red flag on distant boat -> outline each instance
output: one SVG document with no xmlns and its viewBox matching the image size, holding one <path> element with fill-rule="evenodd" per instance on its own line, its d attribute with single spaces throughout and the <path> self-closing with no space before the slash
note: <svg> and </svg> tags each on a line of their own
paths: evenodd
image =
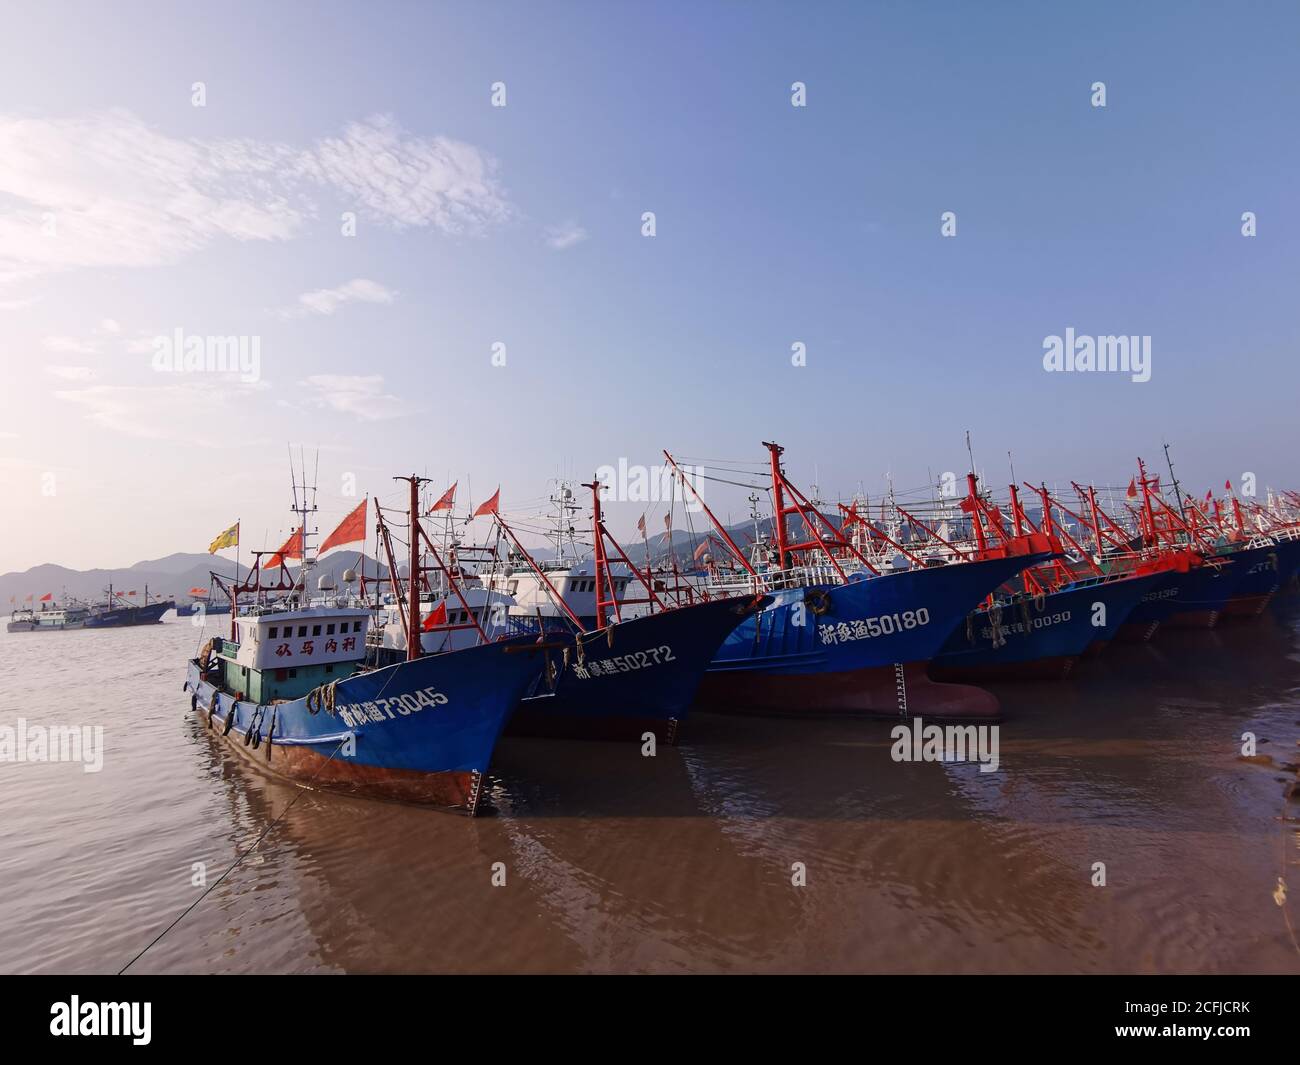
<svg viewBox="0 0 1300 1065">
<path fill-rule="evenodd" d="M 698 545 L 693 554 L 693 559 L 698 562 L 702 556 L 710 547 L 710 543 L 707 538 Z"/>
<path fill-rule="evenodd" d="M 1208 504 L 1212 500 L 1213 496 L 1212 494 L 1212 490 L 1208 490 L 1206 495 L 1205 500 Z"/>
<path fill-rule="evenodd" d="M 447 611 L 445 601 L 442 601 L 423 621 L 421 627 L 422 632 L 427 632 L 431 631 L 437 627 L 445 625 L 447 621 Z"/>
<path fill-rule="evenodd" d="M 431 514 L 440 511 L 453 509 L 454 499 L 457 483 L 453 484 L 429 509 L 427 513 Z"/>
<path fill-rule="evenodd" d="M 1230 480 L 1225 480 L 1225 490 L 1231 492 L 1232 490 L 1232 484 Z"/>
<path fill-rule="evenodd" d="M 129 596 L 134 596 L 137 594 L 135 590 L 132 590 L 127 592 L 128 597 Z"/>
<path fill-rule="evenodd" d="M 647 531 L 646 526 L 645 515 L 644 512 L 637 522 L 637 529 L 644 540 L 647 536 Z"/>
<path fill-rule="evenodd" d="M 365 540 L 366 536 L 366 517 L 368 497 L 362 503 L 346 516 L 336 529 L 322 542 L 317 554 L 322 554 L 334 547 Z"/>
<path fill-rule="evenodd" d="M 52 593 L 47 592 L 39 598 L 43 602 L 52 600 Z"/>
<path fill-rule="evenodd" d="M 1138 493 L 1137 491 L 1136 478 L 1131 479 L 1131 480 L 1127 490 L 1127 497 L 1131 499 L 1136 498 Z"/>
<path fill-rule="evenodd" d="M 665 514 L 664 521 L 664 525 L 666 530 L 671 531 L 672 527 L 671 522 L 671 514 Z"/>
<path fill-rule="evenodd" d="M 301 559 L 303 555 L 303 531 L 301 527 L 292 533 L 286 541 L 266 563 L 266 567 L 272 569 L 282 564 L 285 559 Z"/>
<path fill-rule="evenodd" d="M 499 487 L 490 499 L 476 509 L 473 513 L 472 517 L 484 516 L 498 513 L 500 489 Z"/>
</svg>

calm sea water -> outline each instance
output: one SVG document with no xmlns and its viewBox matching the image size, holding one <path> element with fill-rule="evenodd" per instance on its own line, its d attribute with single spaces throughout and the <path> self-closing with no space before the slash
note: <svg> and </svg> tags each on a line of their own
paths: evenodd
<svg viewBox="0 0 1300 1065">
<path fill-rule="evenodd" d="M 262 845 L 132 968 L 142 972 L 510 971 L 1297 972 L 1300 956 L 1287 923 L 1300 926 L 1300 900 L 1278 905 L 1274 888 L 1297 864 L 1296 804 L 1285 799 L 1300 734 L 1300 601 L 1293 595 L 1260 620 L 1206 633 L 1163 633 L 1152 646 L 1112 648 L 1067 683 L 999 688 L 1005 707 L 999 772 L 982 775 L 974 765 L 894 763 L 888 722 L 696 717 L 683 745 L 647 760 L 634 745 L 509 740 L 499 746 L 490 795 L 498 815 L 476 819 L 301 790 L 273 779 L 223 748 L 190 711 L 182 673 L 205 633 L 181 618 L 147 629 L 0 635 L 0 724 L 103 725 L 104 769 L 88 774 L 75 764 L 0 763 L 0 971 L 116 972 L 200 895 L 193 867 L 204 862 L 210 883 L 282 813 Z M 1273 766 L 1239 759 L 1242 732 L 1254 731 Z M 1094 862 L 1105 862 L 1107 886 L 1091 885 Z M 792 886 L 793 863 L 804 863 L 807 886 Z M 504 863 L 505 886 L 493 886 L 493 864 Z"/>
</svg>

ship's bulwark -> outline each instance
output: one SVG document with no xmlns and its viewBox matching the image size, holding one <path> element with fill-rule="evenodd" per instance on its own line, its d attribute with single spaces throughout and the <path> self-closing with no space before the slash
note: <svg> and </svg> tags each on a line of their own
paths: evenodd
<svg viewBox="0 0 1300 1065">
<path fill-rule="evenodd" d="M 654 733 L 657 742 L 672 744 L 680 739 L 682 726 L 710 661 L 724 638 L 768 601 L 767 597 L 751 596 L 716 600 L 623 621 L 604 630 L 564 637 L 565 653 L 551 656 L 552 672 L 542 675 L 509 721 L 507 735 L 640 741 L 648 733 Z M 577 656 L 579 638 L 583 657 Z"/>
<path fill-rule="evenodd" d="M 723 643 L 699 689 L 696 706 L 713 711 L 810 715 L 843 713 L 891 716 L 906 714 L 950 718 L 997 716 L 998 700 L 980 688 L 934 684 L 926 675 L 924 666 L 977 602 L 1028 566 L 1040 563 L 1050 556 L 1036 554 L 913 570 L 842 584 L 776 592 L 772 605 L 740 625 Z"/>
<path fill-rule="evenodd" d="M 1066 676 L 1089 647 L 1109 642 L 1127 621 L 1144 594 L 1164 586 L 1170 575 L 1158 573 L 1066 588 L 1037 599 L 1027 598 L 1001 608 L 994 618 L 987 609 L 975 612 L 951 635 L 928 669 L 934 679 L 983 680 L 1049 679 Z"/>
<path fill-rule="evenodd" d="M 533 636 L 422 658 L 351 676 L 336 683 L 334 710 L 312 713 L 305 698 L 268 705 L 236 700 L 215 690 L 201 675 L 198 660 L 190 661 L 186 682 L 196 712 L 236 749 L 273 772 L 301 784 L 367 796 L 475 810 L 480 781 L 507 718 L 540 667 L 540 655 L 532 649 Z"/>
</svg>

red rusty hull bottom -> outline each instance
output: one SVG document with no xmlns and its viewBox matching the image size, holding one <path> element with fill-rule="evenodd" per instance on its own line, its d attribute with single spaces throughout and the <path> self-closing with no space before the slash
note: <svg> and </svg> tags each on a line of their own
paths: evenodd
<svg viewBox="0 0 1300 1065">
<path fill-rule="evenodd" d="M 658 744 L 676 745 L 680 737 L 681 723 L 675 718 L 665 719 L 631 715 L 603 715 L 557 714 L 542 708 L 529 707 L 529 700 L 523 700 L 513 713 L 505 729 L 504 735 L 521 737 L 643 742 L 645 732 L 654 734 Z"/>
<path fill-rule="evenodd" d="M 910 663 L 895 667 L 879 667 L 836 673 L 781 674 L 740 671 L 707 672 L 693 704 L 698 709 L 723 713 L 747 713 L 789 716 L 876 716 L 893 718 L 917 716 L 941 720 L 998 719 L 1001 705 L 993 694 L 973 686 L 935 683 L 926 673 L 926 663 Z"/>
<path fill-rule="evenodd" d="M 1027 662 L 949 667 L 931 666 L 931 676 L 938 680 L 988 681 L 1059 680 L 1069 676 L 1078 660 L 1077 656 L 1058 656 L 1032 660 Z"/>
<path fill-rule="evenodd" d="M 1163 622 L 1167 627 L 1178 629 L 1213 629 L 1221 616 L 1221 611 L 1217 609 L 1177 612 Z"/>
<path fill-rule="evenodd" d="M 1264 611 L 1273 597 L 1274 593 L 1270 592 L 1266 594 L 1250 596 L 1243 596 L 1231 599 L 1226 603 L 1222 612 L 1224 617 L 1239 618 L 1254 618 L 1260 616 Z"/>
<path fill-rule="evenodd" d="M 261 769 L 297 785 L 363 797 L 443 807 L 473 814 L 478 806 L 481 779 L 476 771 L 422 772 L 358 764 L 347 759 L 340 752 L 331 757 L 307 746 L 283 746 L 272 743 L 268 761 L 268 744 L 264 741 L 257 750 L 245 745 L 238 729 L 223 738 L 221 730 L 222 722 L 217 718 L 211 731 L 229 747 Z M 207 724 L 206 708 L 199 707 L 200 718 Z"/>
<path fill-rule="evenodd" d="M 1129 644 L 1149 642 L 1155 635 L 1163 622 L 1157 621 L 1143 622 L 1127 623 L 1121 626 L 1115 638 L 1119 642 Z"/>
</svg>

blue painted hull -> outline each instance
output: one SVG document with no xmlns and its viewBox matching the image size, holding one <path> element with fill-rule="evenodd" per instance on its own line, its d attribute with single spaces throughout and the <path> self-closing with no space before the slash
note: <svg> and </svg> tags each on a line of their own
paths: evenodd
<svg viewBox="0 0 1300 1065">
<path fill-rule="evenodd" d="M 183 617 L 194 616 L 202 606 L 205 615 L 224 615 L 230 613 L 230 607 L 228 603 L 211 604 L 191 603 L 176 606 L 177 617 Z"/>
<path fill-rule="evenodd" d="M 724 637 L 762 605 L 762 599 L 752 597 L 715 600 L 628 620 L 600 631 L 564 635 L 565 653 L 551 656 L 553 672 L 544 672 L 510 721 L 507 734 L 576 738 L 641 740 L 646 732 L 654 732 L 659 743 L 675 743 L 706 669 Z M 547 638 L 553 642 L 558 636 L 552 631 Z"/>
<path fill-rule="evenodd" d="M 1224 615 L 1231 617 L 1253 617 L 1261 614 L 1280 586 L 1283 563 L 1280 546 L 1269 545 L 1241 550 L 1228 555 L 1240 571 L 1236 585 L 1224 607 Z"/>
<path fill-rule="evenodd" d="M 1217 566 L 1205 565 L 1193 570 L 1185 575 L 1175 609 L 1163 623 L 1172 628 L 1211 628 L 1217 623 L 1228 600 L 1234 595 L 1245 570 L 1235 562 Z"/>
<path fill-rule="evenodd" d="M 1036 555 L 913 570 L 836 585 L 773 592 L 773 604 L 736 628 L 724 642 L 709 668 L 697 704 L 714 710 L 771 713 L 929 714 L 933 716 L 993 716 L 997 701 L 977 689 L 955 688 L 938 692 L 925 675 L 924 662 L 936 654 L 954 628 L 979 601 L 1028 566 L 1041 562 L 1046 556 Z M 823 594 L 824 614 L 813 611 L 820 596 L 809 592 Z"/>
<path fill-rule="evenodd" d="M 539 654 L 525 648 L 532 637 L 435 655 L 353 675 L 336 683 L 334 712 L 310 712 L 306 698 L 270 705 L 239 701 L 201 677 L 197 659 L 190 662 L 185 686 L 192 694 L 192 706 L 218 735 L 225 735 L 235 749 L 296 783 L 374 797 L 425 803 L 474 811 L 479 799 L 479 782 L 507 719 L 538 670 Z"/>
<path fill-rule="evenodd" d="M 93 613 L 86 618 L 84 628 L 94 628 L 123 627 L 159 623 L 166 612 L 175 606 L 171 600 L 139 606 L 119 606 Z"/>
<path fill-rule="evenodd" d="M 970 615 L 966 622 L 953 632 L 931 664 L 930 675 L 939 679 L 1006 679 L 1065 676 L 1091 645 L 1108 643 L 1129 618 L 1143 595 L 1163 585 L 1169 577 L 1166 573 L 1094 583 L 1075 584 L 1043 597 L 1041 610 L 1033 598 L 1023 598 L 994 612 L 983 608 Z M 1097 604 L 1104 605 L 1104 615 L 1097 610 Z"/>
</svg>

